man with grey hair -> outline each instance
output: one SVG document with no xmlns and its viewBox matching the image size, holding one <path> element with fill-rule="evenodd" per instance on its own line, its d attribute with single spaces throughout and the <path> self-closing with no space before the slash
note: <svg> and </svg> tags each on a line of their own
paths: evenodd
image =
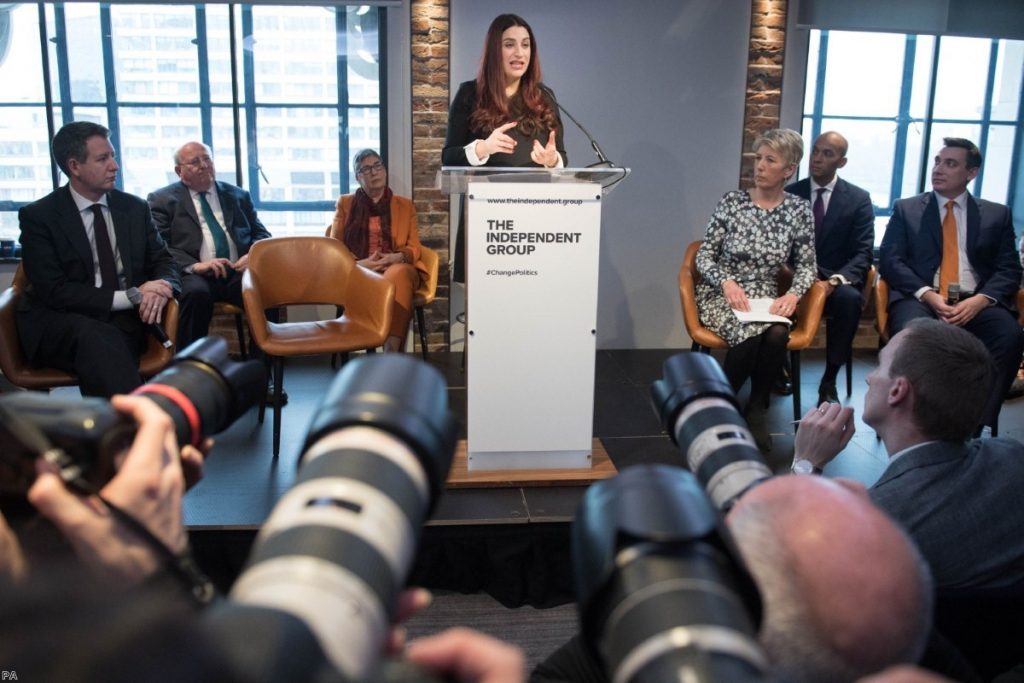
<svg viewBox="0 0 1024 683">
<path fill-rule="evenodd" d="M 894 664 L 917 662 L 927 644 L 932 614 L 931 579 L 926 565 L 908 537 L 867 498 L 862 487 L 816 477 L 787 476 L 770 479 L 745 492 L 725 520 L 761 594 L 764 611 L 759 637 L 773 673 L 788 681 L 851 681 Z M 593 683 L 608 680 L 605 671 L 576 636 L 533 671 L 531 682 L 575 681 Z"/>
<path fill-rule="evenodd" d="M 204 143 L 193 141 L 183 145 L 174 155 L 174 170 L 181 180 L 149 194 L 148 199 L 156 225 L 166 241 L 181 273 L 182 287 L 177 344 L 179 349 L 206 335 L 212 317 L 214 303 L 224 301 L 242 307 L 241 280 L 248 261 L 248 252 L 254 242 L 272 236 L 258 217 L 249 193 L 241 188 L 217 180 L 211 149 Z"/>
</svg>

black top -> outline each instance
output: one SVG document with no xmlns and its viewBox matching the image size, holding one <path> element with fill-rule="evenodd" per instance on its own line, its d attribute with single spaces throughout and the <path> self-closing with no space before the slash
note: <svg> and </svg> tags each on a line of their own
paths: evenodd
<svg viewBox="0 0 1024 683">
<path fill-rule="evenodd" d="M 442 164 L 448 166 L 469 166 L 464 147 L 476 139 L 484 140 L 489 136 L 491 131 L 471 130 L 470 117 L 475 108 L 476 94 L 475 81 L 467 81 L 462 83 L 450 107 L 446 140 L 442 155 Z M 542 146 L 546 145 L 550 132 L 549 128 L 541 128 L 532 136 L 524 135 L 517 126 L 507 131 L 508 135 L 517 141 L 515 151 L 511 154 L 491 154 L 484 166 L 517 167 L 540 166 L 530 158 L 534 139 L 538 140 Z M 555 144 L 564 165 L 568 164 L 563 139 L 563 128 L 556 101 L 551 90 L 542 84 L 541 89 L 543 95 L 551 107 L 557 120 Z M 514 120 L 514 116 L 510 114 L 510 120 Z"/>
</svg>

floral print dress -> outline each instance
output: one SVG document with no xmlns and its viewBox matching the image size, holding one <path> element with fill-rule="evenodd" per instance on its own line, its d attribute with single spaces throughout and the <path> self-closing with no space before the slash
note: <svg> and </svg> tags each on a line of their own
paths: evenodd
<svg viewBox="0 0 1024 683">
<path fill-rule="evenodd" d="M 765 331 L 770 323 L 745 323 L 738 320 L 726 300 L 722 288 L 722 282 L 731 278 L 740 285 L 748 298 L 774 298 L 778 297 L 776 276 L 785 263 L 792 263 L 796 270 L 789 292 L 801 298 L 816 279 L 813 214 L 808 200 L 786 193 L 782 204 L 768 211 L 757 206 L 745 190 L 728 192 L 720 201 L 709 222 L 704 241 L 697 253 L 695 263 L 701 279 L 696 288 L 696 299 L 701 323 L 724 339 L 732 347 Z"/>
</svg>

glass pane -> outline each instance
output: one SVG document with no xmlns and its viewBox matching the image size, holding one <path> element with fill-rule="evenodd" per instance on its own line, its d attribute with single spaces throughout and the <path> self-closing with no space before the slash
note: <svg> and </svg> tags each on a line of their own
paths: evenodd
<svg viewBox="0 0 1024 683">
<path fill-rule="evenodd" d="M 236 26 L 241 27 L 239 6 L 215 5 L 205 5 L 207 32 L 207 44 L 211 100 L 216 103 L 232 103 L 229 11 L 232 6 L 236 10 Z M 238 41 L 236 59 L 240 66 L 242 62 L 242 41 Z M 240 102 L 244 102 L 244 89 L 240 85 L 238 94 Z M 241 80 L 241 67 L 237 75 Z"/>
<path fill-rule="evenodd" d="M 816 89 L 818 68 L 821 31 L 815 28 L 810 32 L 804 101 L 804 114 L 808 115 L 813 114 L 815 100 L 817 93 Z"/>
<path fill-rule="evenodd" d="M 999 50 L 995 73 L 995 80 L 992 101 L 991 119 L 1001 121 L 1016 121 L 1021 91 L 1021 80 L 1024 69 L 1024 41 L 1015 41 L 1001 40 L 999 46 Z"/>
<path fill-rule="evenodd" d="M 924 160 L 924 164 L 922 168 L 922 148 L 924 123 L 913 123 L 908 127 L 904 160 L 904 167 L 900 197 L 908 197 L 920 193 L 921 187 L 930 188 L 927 177 L 924 178 L 925 184 L 921 186 L 922 172 L 929 173 L 932 163 L 930 159 Z"/>
<path fill-rule="evenodd" d="M 121 125 L 120 149 L 124 191 L 144 197 L 155 190 L 177 180 L 174 170 L 173 155 L 180 146 L 189 141 L 201 139 L 199 107 L 158 107 L 136 108 L 126 107 L 119 110 Z"/>
<path fill-rule="evenodd" d="M 804 153 L 799 167 L 798 178 L 804 178 L 809 176 L 809 163 L 811 150 L 813 146 L 813 117 L 809 116 L 804 116 L 801 134 L 804 141 Z"/>
<path fill-rule="evenodd" d="M 6 30 L 0 37 L 0 83 L 4 84 L 0 97 L 0 101 L 4 103 L 20 102 L 41 104 L 45 99 L 43 88 L 43 74 L 40 56 L 38 10 L 35 4 L 23 4 L 21 5 L 0 5 L 0 25 L 6 25 Z"/>
<path fill-rule="evenodd" d="M 339 167 L 338 119 L 334 109 L 288 108 L 259 108 L 257 112 L 257 135 L 260 167 L 267 180 L 260 180 L 260 199 L 280 201 L 335 201 L 339 189 L 332 185 L 329 173 Z M 312 175 L 303 176 L 304 182 L 295 183 L 294 178 L 301 173 L 317 174 L 318 180 L 314 180 Z"/>
<path fill-rule="evenodd" d="M 1015 137 L 1015 131 L 1013 126 L 994 125 L 990 127 L 986 149 L 982 151 L 984 155 L 983 166 L 983 177 L 980 192 L 985 199 L 1003 204 L 1007 203 Z"/>
<path fill-rule="evenodd" d="M 69 65 L 69 80 L 72 99 L 76 102 L 101 103 L 106 101 L 106 92 L 99 13 L 99 5 L 91 3 L 68 3 L 63 6 L 66 19 L 67 53 Z"/>
<path fill-rule="evenodd" d="M 365 5 L 346 9 L 347 42 L 347 56 L 349 102 L 353 104 L 379 104 L 379 56 L 378 13 L 376 9 Z"/>
<path fill-rule="evenodd" d="M 823 114 L 853 116 L 896 116 L 898 109 L 902 77 L 905 35 L 895 34 L 830 31 Z"/>
<path fill-rule="evenodd" d="M 0 201 L 30 202 L 52 191 L 51 169 L 45 107 L 0 107 Z"/>
<path fill-rule="evenodd" d="M 244 160 L 242 164 L 242 178 L 238 177 L 236 171 L 234 137 L 234 123 L 231 109 L 224 107 L 214 107 L 212 114 L 213 146 L 216 163 L 217 179 L 232 184 L 247 188 L 249 184 L 247 180 L 248 168 Z M 246 127 L 246 118 L 244 108 L 240 113 L 240 128 L 243 132 Z M 244 157 L 245 151 L 245 145 L 243 141 L 242 148 Z"/>
<path fill-rule="evenodd" d="M 935 105 L 933 115 L 935 119 L 964 119 L 977 120 L 982 117 L 984 107 L 986 82 L 992 41 L 987 39 L 952 37 L 944 37 L 941 42 L 937 73 Z"/>
<path fill-rule="evenodd" d="M 977 144 L 980 139 L 981 125 L 968 124 L 934 123 L 931 132 L 931 138 L 929 146 L 930 154 L 925 171 L 926 180 L 925 185 L 926 190 L 931 190 L 930 174 L 934 159 L 943 145 L 943 137 L 958 137 L 970 140 Z M 972 194 L 977 194 L 976 189 L 977 182 L 976 179 L 967 187 Z"/>
<path fill-rule="evenodd" d="M 255 76 L 255 97 L 259 103 L 290 103 L 297 102 L 335 103 L 338 99 L 337 64 L 337 38 L 334 9 L 329 7 L 259 6 L 252 9 L 254 35 L 244 38 L 253 53 Z"/>
<path fill-rule="evenodd" d="M 259 211 L 261 219 L 275 237 L 301 235 L 307 235 L 322 236 L 334 218 L 334 211 L 308 211 L 270 210 L 262 208 Z"/>
<path fill-rule="evenodd" d="M 916 37 L 915 57 L 910 105 L 910 115 L 916 119 L 923 119 L 926 115 L 932 75 L 932 65 L 935 40 L 935 36 L 925 35 L 920 35 Z"/>
<path fill-rule="evenodd" d="M 859 121 L 822 119 L 822 131 L 835 130 L 848 139 L 847 165 L 838 172 L 840 176 L 870 192 L 873 204 L 877 207 L 887 207 L 891 203 L 890 190 L 895 150 L 896 126 L 892 121 Z"/>
<path fill-rule="evenodd" d="M 118 97 L 121 101 L 148 102 L 199 102 L 198 73 L 198 58 L 195 44 L 196 32 L 194 6 L 149 6 L 113 5 L 111 9 L 112 39 L 114 54 L 114 69 Z"/>
</svg>

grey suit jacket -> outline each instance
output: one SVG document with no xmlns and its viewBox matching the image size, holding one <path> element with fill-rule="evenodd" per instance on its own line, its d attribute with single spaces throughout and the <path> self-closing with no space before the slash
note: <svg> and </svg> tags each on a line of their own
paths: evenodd
<svg viewBox="0 0 1024 683">
<path fill-rule="evenodd" d="M 1024 581 L 1024 507 L 1020 504 L 1024 485 L 1024 445 L 1012 439 L 974 439 L 968 443 L 937 442 L 915 449 L 892 462 L 869 492 L 873 500 L 903 526 L 915 541 L 931 567 L 937 588 L 998 588 Z"/>
<path fill-rule="evenodd" d="M 198 262 L 203 239 L 200 221 L 188 188 L 180 181 L 150 193 L 147 199 L 150 205 L 156 225 L 166 241 L 179 268 L 183 269 Z M 249 193 L 235 186 L 218 181 L 216 185 L 226 227 L 238 250 L 239 257 L 247 253 L 254 242 L 272 236 L 258 217 Z"/>
<path fill-rule="evenodd" d="M 932 191 L 917 196 L 897 201 L 880 248 L 879 271 L 890 287 L 890 303 L 911 296 L 922 287 L 931 287 L 942 256 L 942 233 L 939 206 Z M 1022 268 L 1016 253 L 1011 211 L 1008 207 L 969 196 L 967 203 L 966 254 L 977 276 L 977 292 L 990 296 L 1000 305 L 1011 311 L 1016 311 L 1015 297 L 1021 282 Z"/>
<path fill-rule="evenodd" d="M 95 266 L 82 219 L 68 188 L 66 184 L 45 197 L 19 210 L 24 267 L 30 286 L 19 304 L 18 317 L 19 333 L 27 355 L 31 358 L 46 327 L 47 316 L 56 313 L 72 312 L 103 320 L 109 319 L 113 292 L 95 287 Z M 149 280 L 164 279 L 178 292 L 180 287 L 177 271 L 164 241 L 154 227 L 150 211 L 143 199 L 113 189 L 106 195 L 115 233 L 118 251 L 128 286 L 137 286 Z"/>
</svg>

